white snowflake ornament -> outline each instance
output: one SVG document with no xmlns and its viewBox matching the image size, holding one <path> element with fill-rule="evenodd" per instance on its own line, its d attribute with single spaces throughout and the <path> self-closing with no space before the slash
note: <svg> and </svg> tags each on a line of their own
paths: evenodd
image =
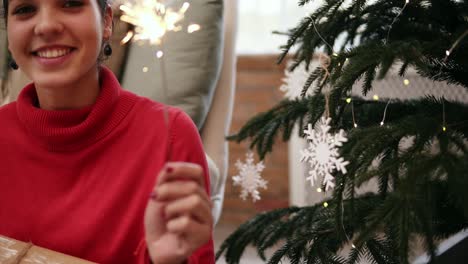
<svg viewBox="0 0 468 264">
<path fill-rule="evenodd" d="M 295 68 L 295 70 L 291 72 L 288 70 L 292 65 L 295 62 L 291 60 L 287 62 L 286 68 L 284 72 L 285 76 L 282 80 L 283 84 L 280 86 L 280 90 L 285 93 L 285 97 L 292 100 L 299 98 L 301 94 L 303 87 L 306 82 L 308 78 L 310 73 L 306 70 L 305 63 L 302 64 Z M 311 94 L 312 92 L 310 88 L 307 92 L 307 94 Z"/>
<path fill-rule="evenodd" d="M 246 159 L 245 164 L 238 159 L 235 165 L 239 171 L 239 175 L 233 176 L 232 178 L 235 186 L 240 185 L 242 190 L 240 196 L 244 201 L 250 193 L 254 202 L 261 199 L 258 189 L 260 188 L 267 189 L 267 181 L 261 178 L 261 173 L 265 167 L 262 161 L 256 164 L 254 162 L 254 153 L 250 151 L 246 153 Z"/>
<path fill-rule="evenodd" d="M 308 148 L 301 150 L 301 162 L 309 162 L 310 166 L 309 175 L 308 179 L 313 187 L 318 178 L 323 178 L 322 184 L 325 185 L 325 190 L 327 191 L 335 186 L 333 174 L 334 170 L 340 171 L 344 174 L 348 173 L 345 166 L 350 163 L 341 157 L 339 157 L 338 148 L 341 147 L 343 142 L 348 142 L 345 133 L 342 129 L 335 135 L 328 133 L 331 127 L 329 125 L 331 118 L 322 117 L 321 120 L 316 123 L 315 129 L 312 129 L 312 125 L 308 123 L 308 129 L 303 131 L 307 136 L 309 145 Z"/>
</svg>

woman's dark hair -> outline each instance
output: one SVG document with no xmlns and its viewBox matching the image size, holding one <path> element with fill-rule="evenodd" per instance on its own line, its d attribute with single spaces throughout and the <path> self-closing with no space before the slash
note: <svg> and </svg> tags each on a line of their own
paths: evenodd
<svg viewBox="0 0 468 264">
<path fill-rule="evenodd" d="M 9 0 L 3 0 L 3 7 L 4 8 L 0 9 L 0 17 L 1 15 L 4 19 L 5 26 L 7 22 L 8 8 Z M 106 7 L 108 4 L 109 0 L 97 0 L 99 6 L 101 10 L 101 15 L 104 15 L 105 13 Z"/>
</svg>

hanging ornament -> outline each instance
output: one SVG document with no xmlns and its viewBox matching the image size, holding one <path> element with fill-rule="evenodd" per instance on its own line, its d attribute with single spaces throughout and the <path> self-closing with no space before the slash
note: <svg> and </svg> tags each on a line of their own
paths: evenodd
<svg viewBox="0 0 468 264">
<path fill-rule="evenodd" d="M 283 84 L 280 87 L 280 91 L 285 92 L 284 97 L 292 100 L 300 98 L 303 87 L 307 80 L 310 74 L 307 70 L 304 63 L 295 68 L 292 72 L 288 70 L 294 62 L 293 60 L 288 61 L 284 72 L 285 76 L 282 80 Z M 308 95 L 312 93 L 310 90 L 306 94 Z"/>
<path fill-rule="evenodd" d="M 308 129 L 303 131 L 307 135 L 307 139 L 309 144 L 308 148 L 301 150 L 301 162 L 309 162 L 310 166 L 309 175 L 307 178 L 313 187 L 318 178 L 323 178 L 322 184 L 325 186 L 326 191 L 335 187 L 334 178 L 332 174 L 335 170 L 340 171 L 344 174 L 347 172 L 345 167 L 349 162 L 340 157 L 337 149 L 342 146 L 343 142 L 348 142 L 345 133 L 342 129 L 336 134 L 332 135 L 328 133 L 331 128 L 329 124 L 332 119 L 323 117 L 316 124 L 314 129 L 312 129 L 312 125 L 308 123 Z"/>
<path fill-rule="evenodd" d="M 244 163 L 239 160 L 238 159 L 235 165 L 239 171 L 238 175 L 232 177 L 235 186 L 240 185 L 241 187 L 241 192 L 240 196 L 244 201 L 250 193 L 254 202 L 261 199 L 258 189 L 260 188 L 267 189 L 267 182 L 261 177 L 261 173 L 265 167 L 262 161 L 256 164 L 254 162 L 254 155 L 252 151 L 248 151 L 246 154 L 246 159 Z"/>
</svg>

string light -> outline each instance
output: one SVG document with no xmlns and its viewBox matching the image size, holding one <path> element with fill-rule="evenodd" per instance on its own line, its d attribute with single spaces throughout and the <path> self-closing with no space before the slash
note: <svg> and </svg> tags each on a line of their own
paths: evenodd
<svg viewBox="0 0 468 264">
<path fill-rule="evenodd" d="M 125 43 L 132 39 L 135 41 L 147 41 L 152 45 L 159 45 L 163 36 L 170 31 L 176 32 L 181 30 L 181 28 L 178 24 L 183 18 L 190 5 L 188 2 L 183 3 L 182 7 L 178 11 L 174 11 L 170 8 L 168 8 L 157 0 L 138 0 L 133 3 L 126 3 L 120 6 L 120 9 L 124 14 L 119 18 L 123 21 L 135 26 L 135 31 L 131 36 L 127 34 Z M 189 31 L 194 32 L 200 29 L 199 25 L 193 24 Z"/>
<path fill-rule="evenodd" d="M 379 97 L 376 93 L 373 97 L 373 100 L 378 101 L 379 99 Z"/>
<path fill-rule="evenodd" d="M 391 24 L 390 25 L 389 30 L 388 30 L 386 39 L 384 43 L 385 44 L 387 44 L 389 39 L 390 33 L 392 29 L 394 24 L 397 20 L 402 14 L 409 2 L 409 0 L 406 0 L 404 5 L 400 11 L 397 15 L 393 20 Z"/>
<path fill-rule="evenodd" d="M 163 51 L 160 50 L 156 52 L 156 57 L 159 58 L 163 57 L 164 54 Z"/>
<path fill-rule="evenodd" d="M 386 105 L 386 107 L 385 107 L 382 121 L 380 122 L 380 126 L 383 126 L 385 121 L 387 109 L 389 105 L 390 101 L 391 100 L 389 100 Z"/>
<path fill-rule="evenodd" d="M 358 126 L 355 119 L 354 106 L 353 102 L 351 101 L 352 116 L 354 128 L 357 128 Z"/>
<path fill-rule="evenodd" d="M 411 82 L 407 79 L 403 79 L 405 80 L 403 82 L 405 86 L 408 86 L 410 83 Z"/>
<path fill-rule="evenodd" d="M 352 98 L 347 98 L 346 101 L 349 105 L 350 102 L 351 104 Z"/>
<path fill-rule="evenodd" d="M 443 97 L 442 99 L 443 115 L 443 124 L 442 128 L 443 132 L 446 132 L 447 129 L 446 128 L 445 112 L 445 100 Z"/>
<path fill-rule="evenodd" d="M 330 50 L 333 50 L 333 48 L 322 36 L 316 27 L 314 20 L 311 20 L 313 26 L 315 31 L 321 40 L 328 46 Z M 333 51 L 333 56 L 338 56 L 338 54 L 334 52 Z"/>
<path fill-rule="evenodd" d="M 320 193 L 322 192 L 322 189 L 321 188 L 317 188 L 317 192 Z"/>
<path fill-rule="evenodd" d="M 329 205 L 327 202 L 324 202 L 323 205 L 326 209 Z"/>
<path fill-rule="evenodd" d="M 142 70 L 144 73 L 147 73 L 149 69 L 147 68 L 149 67 L 143 67 Z"/>
</svg>

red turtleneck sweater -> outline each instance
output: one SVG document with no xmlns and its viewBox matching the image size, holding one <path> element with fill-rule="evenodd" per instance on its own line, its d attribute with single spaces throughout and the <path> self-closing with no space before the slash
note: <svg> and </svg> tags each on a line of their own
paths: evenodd
<svg viewBox="0 0 468 264">
<path fill-rule="evenodd" d="M 126 264 L 148 262 L 144 238 L 143 217 L 149 195 L 156 181 L 156 176 L 166 161 L 186 161 L 200 164 L 205 170 L 206 190 L 209 186 L 205 156 L 197 129 L 188 116 L 178 109 L 167 107 L 123 90 L 110 70 L 103 68 L 101 72 L 101 92 L 93 106 L 78 110 L 50 111 L 39 109 L 33 105 L 37 98 L 34 85 L 30 84 L 23 89 L 17 101 L 0 108 L 0 234 L 40 246 L 99 263 Z M 214 263 L 213 243 L 211 241 L 190 256 L 190 263 Z"/>
</svg>

